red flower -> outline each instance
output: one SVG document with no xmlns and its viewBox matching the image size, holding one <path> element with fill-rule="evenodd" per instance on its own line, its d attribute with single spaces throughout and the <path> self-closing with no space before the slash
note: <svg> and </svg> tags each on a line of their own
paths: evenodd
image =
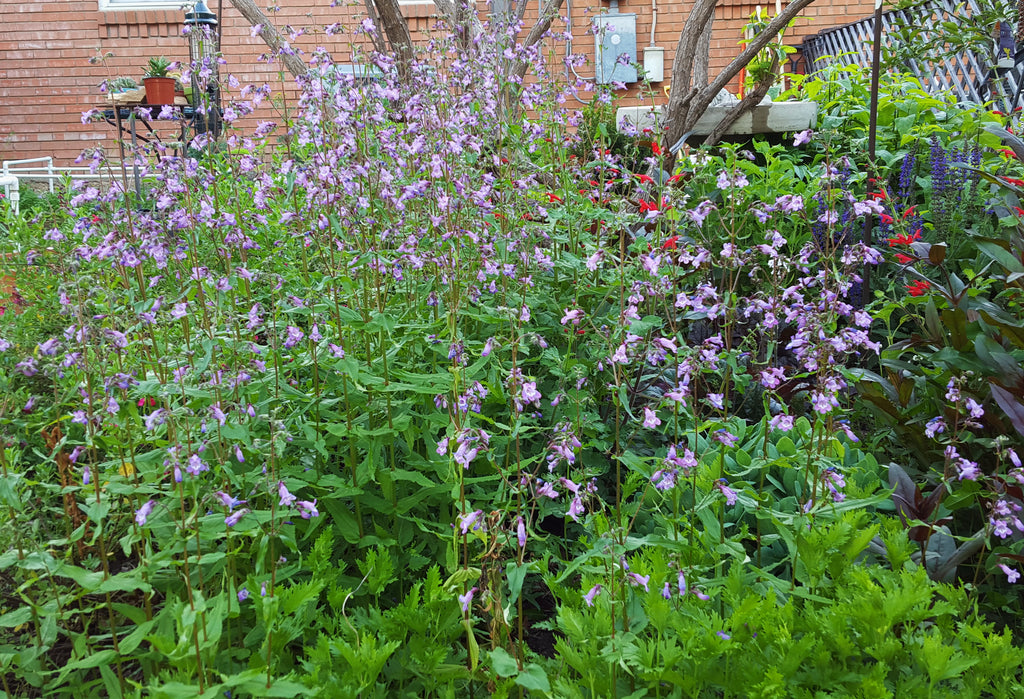
<svg viewBox="0 0 1024 699">
<path fill-rule="evenodd" d="M 650 145 L 651 145 L 651 149 L 654 155 L 658 155 L 658 156 L 662 155 L 662 150 L 660 146 L 656 141 L 652 141 Z"/>
<path fill-rule="evenodd" d="M 562 203 L 563 199 L 553 193 L 549 192 L 546 194 L 550 203 Z"/>
<path fill-rule="evenodd" d="M 657 202 L 650 202 L 640 199 L 639 204 L 641 213 L 651 212 L 652 211 L 656 212 L 659 210 Z"/>
<path fill-rule="evenodd" d="M 636 178 L 642 183 L 647 184 L 653 184 L 654 180 L 650 176 L 642 174 L 635 174 Z"/>
<path fill-rule="evenodd" d="M 668 179 L 668 183 L 673 184 L 683 179 L 684 173 L 678 173 Z"/>
<path fill-rule="evenodd" d="M 679 237 L 680 236 L 676 235 L 671 237 L 664 241 L 662 245 L 662 250 L 673 250 L 677 249 L 677 242 Z"/>
<path fill-rule="evenodd" d="M 1003 176 L 1002 179 L 1008 183 L 1019 187 L 1024 186 L 1024 180 Z"/>
<path fill-rule="evenodd" d="M 872 192 L 868 194 L 868 198 L 878 201 L 886 200 L 888 198 L 886 193 L 884 192 Z"/>
<path fill-rule="evenodd" d="M 916 205 L 907 209 L 902 216 L 902 220 L 906 220 L 908 217 L 913 215 L 916 209 Z"/>
<path fill-rule="evenodd" d="M 1024 210 L 1020 207 L 1015 206 L 1014 209 L 1018 216 L 1024 217 Z"/>
<path fill-rule="evenodd" d="M 889 246 L 902 245 L 909 245 L 913 242 L 921 239 L 920 229 L 912 235 L 908 234 L 900 234 L 892 238 L 887 239 Z"/>
<path fill-rule="evenodd" d="M 897 261 L 904 264 L 909 263 L 915 261 L 916 258 L 910 257 L 901 253 L 896 253 L 895 257 Z"/>
<path fill-rule="evenodd" d="M 893 223 L 894 219 L 889 215 L 884 213 L 880 215 L 880 219 L 883 224 L 890 225 Z"/>
<path fill-rule="evenodd" d="M 912 283 L 907 285 L 906 285 L 909 295 L 915 297 L 924 295 L 929 290 L 931 286 L 930 282 L 917 280 Z"/>
<path fill-rule="evenodd" d="M 1003 148 L 999 151 L 1006 157 L 1012 159 L 1016 159 L 1016 155 L 1013 150 L 1007 148 Z"/>
</svg>

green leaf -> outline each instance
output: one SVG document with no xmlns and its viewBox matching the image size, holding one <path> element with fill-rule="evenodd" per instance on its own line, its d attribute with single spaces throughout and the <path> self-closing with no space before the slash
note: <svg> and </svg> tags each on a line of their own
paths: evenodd
<svg viewBox="0 0 1024 699">
<path fill-rule="evenodd" d="M 31 608 L 26 606 L 10 612 L 8 612 L 0 616 L 0 627 L 16 627 L 31 620 Z"/>
<path fill-rule="evenodd" d="M 490 652 L 491 664 L 492 670 L 500 677 L 506 678 L 515 675 L 519 672 L 518 665 L 515 659 L 503 648 L 498 647 Z"/>
<path fill-rule="evenodd" d="M 521 565 L 509 562 L 506 566 L 509 590 L 509 594 L 507 602 L 508 608 L 512 608 L 515 604 L 519 597 L 527 572 L 529 572 L 530 564 L 525 564 Z"/>
<path fill-rule="evenodd" d="M 515 679 L 515 683 L 528 690 L 546 693 L 551 692 L 551 687 L 547 676 L 543 669 L 537 663 L 530 663 L 518 675 Z"/>
</svg>

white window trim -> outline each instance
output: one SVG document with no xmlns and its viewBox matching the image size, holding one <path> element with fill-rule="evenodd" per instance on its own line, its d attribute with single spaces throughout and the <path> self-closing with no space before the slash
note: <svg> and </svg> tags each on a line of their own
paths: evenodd
<svg viewBox="0 0 1024 699">
<path fill-rule="evenodd" d="M 99 11 L 104 12 L 122 11 L 173 10 L 181 10 L 183 6 L 190 4 L 184 0 L 98 0 L 99 7 Z"/>
</svg>

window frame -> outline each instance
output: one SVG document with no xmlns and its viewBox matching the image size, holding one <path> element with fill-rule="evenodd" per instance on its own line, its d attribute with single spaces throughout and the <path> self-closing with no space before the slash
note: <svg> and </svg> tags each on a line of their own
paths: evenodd
<svg viewBox="0 0 1024 699">
<path fill-rule="evenodd" d="M 172 10 L 179 11 L 190 3 L 183 0 L 98 0 L 98 8 L 100 12 L 127 12 L 163 11 Z"/>
</svg>

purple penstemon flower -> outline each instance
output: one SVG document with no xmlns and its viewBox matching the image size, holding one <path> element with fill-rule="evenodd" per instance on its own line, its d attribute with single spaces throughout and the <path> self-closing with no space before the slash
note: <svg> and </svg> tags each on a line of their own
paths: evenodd
<svg viewBox="0 0 1024 699">
<path fill-rule="evenodd" d="M 652 429 L 656 428 L 661 424 L 661 420 L 657 416 L 656 412 L 647 407 L 644 407 L 644 416 L 643 425 L 645 428 Z"/>
<path fill-rule="evenodd" d="M 240 500 L 222 491 L 216 491 L 214 494 L 224 507 L 231 511 L 236 507 L 246 503 L 246 500 Z"/>
<path fill-rule="evenodd" d="M 238 524 L 244 515 L 251 511 L 247 508 L 243 508 L 225 517 L 225 524 L 229 527 L 233 527 Z"/>
<path fill-rule="evenodd" d="M 241 603 L 249 598 L 250 594 L 246 587 L 243 587 L 238 590 L 237 595 L 238 602 Z"/>
<path fill-rule="evenodd" d="M 724 428 L 717 430 L 713 433 L 714 439 L 719 442 L 728 447 L 733 446 L 738 443 L 739 438 L 735 435 L 734 435 Z"/>
<path fill-rule="evenodd" d="M 301 341 L 305 336 L 304 332 L 298 328 L 293 326 L 287 326 L 286 333 L 286 338 L 283 344 L 284 348 L 289 349 L 293 347 Z"/>
<path fill-rule="evenodd" d="M 458 600 L 464 614 L 468 614 L 472 603 L 473 598 L 478 589 L 477 587 L 473 587 L 464 594 L 457 595 Z"/>
<path fill-rule="evenodd" d="M 543 496 L 553 500 L 559 498 L 559 493 L 555 491 L 551 483 L 546 482 L 538 478 L 538 486 L 536 490 L 536 495 L 539 497 Z"/>
<path fill-rule="evenodd" d="M 631 585 L 645 588 L 643 589 L 649 592 L 649 588 L 648 584 L 650 579 L 650 575 L 644 576 L 634 572 L 627 573 L 627 578 Z"/>
<path fill-rule="evenodd" d="M 564 310 L 564 314 L 560 321 L 563 326 L 571 323 L 574 326 L 578 326 L 584 316 L 584 312 L 580 309 L 567 309 Z"/>
<path fill-rule="evenodd" d="M 521 516 L 517 518 L 516 529 L 519 548 L 525 548 L 527 541 L 527 534 L 524 520 Z"/>
<path fill-rule="evenodd" d="M 197 476 L 201 473 L 209 470 L 209 466 L 196 454 L 192 454 L 188 459 L 188 463 L 185 469 L 186 472 L 193 476 Z"/>
<path fill-rule="evenodd" d="M 296 496 L 291 494 L 283 481 L 279 481 L 277 486 L 279 498 L 279 507 L 291 507 L 297 500 Z"/>
<path fill-rule="evenodd" d="M 157 501 L 151 499 L 145 503 L 136 511 L 135 518 L 136 524 L 141 527 L 146 525 L 148 517 L 151 513 Z"/>
<path fill-rule="evenodd" d="M 1016 582 L 1021 576 L 1020 572 L 1001 563 L 997 565 L 1003 572 L 1007 577 L 1007 581 L 1012 584 Z"/>
<path fill-rule="evenodd" d="M 567 511 L 567 515 L 577 522 L 579 522 L 579 515 L 586 513 L 581 498 L 578 494 L 573 499 L 570 504 L 569 510 Z"/>
<path fill-rule="evenodd" d="M 476 530 L 481 528 L 481 523 L 479 523 L 479 517 L 483 514 L 483 510 L 476 510 L 465 514 L 460 514 L 458 517 L 461 533 L 465 535 L 471 530 Z"/>
<path fill-rule="evenodd" d="M 588 607 L 594 607 L 594 601 L 604 587 L 600 584 L 595 584 L 583 597 L 584 601 Z"/>
<path fill-rule="evenodd" d="M 728 487 L 727 483 L 724 479 L 720 479 L 714 482 L 714 487 L 720 491 L 725 496 L 727 505 L 732 506 L 737 502 L 737 495 L 735 491 Z"/>
<path fill-rule="evenodd" d="M 318 501 L 315 499 L 312 501 L 308 501 L 298 500 L 295 504 L 299 511 L 302 518 L 307 519 L 314 518 L 319 516 L 319 512 L 316 506 Z"/>
</svg>

